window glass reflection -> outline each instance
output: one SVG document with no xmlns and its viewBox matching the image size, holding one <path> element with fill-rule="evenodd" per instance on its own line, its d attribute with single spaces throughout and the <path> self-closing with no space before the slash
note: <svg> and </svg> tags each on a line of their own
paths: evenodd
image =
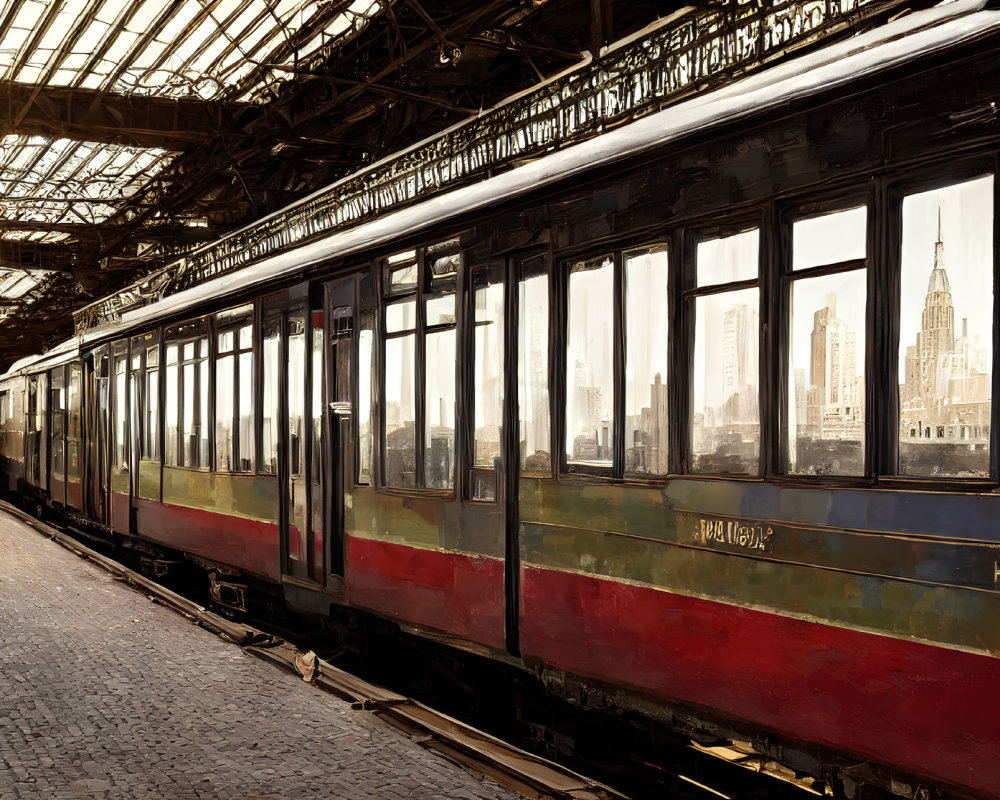
<svg viewBox="0 0 1000 800">
<path fill-rule="evenodd" d="M 425 338 L 426 362 L 425 462 L 424 467 L 426 488 L 451 489 L 454 483 L 455 404 L 456 330 L 452 329 L 427 334 Z"/>
<path fill-rule="evenodd" d="M 360 332 L 358 346 L 358 408 L 357 412 L 358 424 L 358 483 L 371 483 L 372 439 L 372 382 L 374 334 L 372 330 L 365 329 Z"/>
<path fill-rule="evenodd" d="M 260 472 L 277 474 L 278 437 L 278 392 L 280 373 L 279 368 L 280 324 L 276 319 L 264 324 L 262 347 L 263 392 L 262 399 L 261 456 Z"/>
<path fill-rule="evenodd" d="M 668 255 L 664 247 L 653 250 L 629 254 L 625 261 L 625 321 L 626 343 L 625 368 L 625 472 L 635 474 L 665 474 L 668 470 L 668 397 L 667 393 L 668 345 Z"/>
<path fill-rule="evenodd" d="M 864 471 L 864 451 L 866 270 L 859 270 L 798 280 L 792 284 L 788 382 L 788 466 L 791 473 L 829 475 L 861 475 Z"/>
<path fill-rule="evenodd" d="M 231 457 L 233 450 L 234 388 L 235 376 L 234 355 L 226 355 L 216 361 L 216 433 L 215 468 L 220 471 L 228 471 L 232 468 Z"/>
<path fill-rule="evenodd" d="M 865 258 L 867 253 L 866 243 L 867 235 L 867 208 L 863 206 L 796 221 L 793 225 L 793 246 L 792 269 L 798 270 L 817 266 L 833 264 Z"/>
<path fill-rule="evenodd" d="M 474 291 L 474 361 L 473 365 L 475 430 L 474 455 L 474 466 L 493 470 L 501 454 L 501 432 L 503 397 L 503 346 L 504 340 L 503 317 L 503 283 L 489 283 L 488 273 L 484 270 L 476 274 L 477 285 Z"/>
<path fill-rule="evenodd" d="M 989 476 L 989 441 L 991 422 L 991 379 L 993 319 L 993 177 L 989 176 L 935 190 L 907 196 L 902 205 L 901 294 L 899 345 L 899 474 L 921 476 L 984 477 Z"/>
<path fill-rule="evenodd" d="M 518 387 L 520 470 L 523 475 L 551 475 L 549 376 L 549 279 L 542 258 L 522 265 L 523 274 L 535 269 L 542 273 L 523 278 L 519 283 L 518 308 Z"/>
<path fill-rule="evenodd" d="M 706 473 L 736 473 L 757 474 L 759 470 L 759 446 L 760 438 L 758 389 L 759 383 L 759 301 L 757 289 L 745 289 L 698 297 L 695 303 L 695 341 L 691 427 L 692 471 Z"/>
<path fill-rule="evenodd" d="M 755 228 L 731 236 L 703 241 L 697 245 L 697 286 L 708 286 L 758 278 L 759 231 Z"/>
<path fill-rule="evenodd" d="M 606 258 L 574 264 L 569 277 L 568 299 L 566 381 L 566 451 L 567 463 L 596 466 L 611 466 L 614 451 L 613 304 L 608 300 L 614 297 L 614 270 L 612 258 Z"/>
<path fill-rule="evenodd" d="M 387 486 L 410 488 L 416 486 L 415 439 L 415 378 L 414 333 L 385 340 L 385 446 L 386 458 L 385 473 Z"/>
</svg>

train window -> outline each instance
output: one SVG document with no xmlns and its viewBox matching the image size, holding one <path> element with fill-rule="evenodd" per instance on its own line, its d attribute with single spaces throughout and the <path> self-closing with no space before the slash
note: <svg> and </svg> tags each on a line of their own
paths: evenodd
<svg viewBox="0 0 1000 800">
<path fill-rule="evenodd" d="M 733 235 L 698 242 L 697 251 L 697 283 L 699 287 L 719 285 L 748 280 L 757 280 L 758 273 L 759 230 L 754 228 Z"/>
<path fill-rule="evenodd" d="M 402 488 L 427 488 L 448 490 L 454 487 L 457 332 L 455 281 L 461 263 L 461 254 L 455 241 L 389 257 L 383 264 L 385 281 L 383 375 L 385 388 L 384 425 L 384 476 L 386 486 Z"/>
<path fill-rule="evenodd" d="M 494 501 L 497 496 L 497 479 L 501 455 L 501 433 L 503 406 L 504 330 L 504 299 L 503 270 L 497 267 L 484 267 L 472 270 L 473 340 L 473 385 L 472 400 L 474 421 L 471 495 L 473 500 Z"/>
<path fill-rule="evenodd" d="M 797 271 L 822 266 L 864 260 L 867 256 L 867 206 L 859 206 L 854 208 L 824 214 L 795 221 L 793 225 L 792 252 L 792 270 Z"/>
<path fill-rule="evenodd" d="M 28 418 L 26 472 L 32 485 L 43 488 L 47 483 L 45 425 L 47 393 L 45 372 L 28 378 L 27 414 Z"/>
<path fill-rule="evenodd" d="M 407 251 L 389 257 L 385 263 L 387 293 L 392 294 L 403 293 L 417 290 L 419 269 L 416 251 Z"/>
<path fill-rule="evenodd" d="M 668 473 L 668 395 L 667 390 L 668 358 L 668 253 L 664 245 L 625 254 L 625 362 L 624 366 L 625 432 L 624 470 L 627 475 L 662 475 Z"/>
<path fill-rule="evenodd" d="M 755 228 L 731 236 L 699 242 L 696 251 L 698 285 L 693 302 L 695 317 L 692 387 L 693 403 L 690 419 L 691 471 L 697 473 L 759 474 L 760 465 L 759 360 L 759 293 L 758 280 L 759 234 Z"/>
<path fill-rule="evenodd" d="M 993 176 L 987 176 L 928 191 L 910 194 L 903 199 L 900 259 L 898 474 L 910 476 L 955 477 L 989 477 L 990 454 L 993 315 Z"/>
<path fill-rule="evenodd" d="M 67 406 L 68 412 L 66 441 L 67 453 L 67 479 L 71 482 L 79 482 L 81 477 L 82 419 L 82 369 L 80 363 L 71 363 L 69 367 L 69 378 L 67 388 Z"/>
<path fill-rule="evenodd" d="M 127 402 L 127 380 L 128 358 L 126 352 L 117 352 L 117 345 L 113 360 L 113 369 L 114 375 L 112 387 L 113 397 L 112 460 L 111 466 L 112 486 L 114 490 L 127 492 L 127 482 L 115 480 L 129 471 L 127 432 L 128 409 Z M 122 342 L 120 346 L 124 348 L 126 343 Z"/>
<path fill-rule="evenodd" d="M 50 446 L 51 474 L 53 481 L 65 481 L 65 452 L 64 443 L 66 400 L 65 389 L 65 366 L 60 366 L 50 371 L 49 383 L 50 389 Z M 57 499 L 63 500 L 61 495 L 56 495 Z M 54 495 L 56 490 L 53 488 Z"/>
<path fill-rule="evenodd" d="M 206 320 L 201 320 L 167 329 L 166 381 L 167 385 L 165 401 L 166 412 L 167 463 L 186 467 L 209 467 L 209 341 Z"/>
<path fill-rule="evenodd" d="M 374 330 L 366 329 L 360 331 L 358 341 L 358 411 L 357 415 L 358 435 L 358 472 L 357 479 L 360 484 L 371 483 L 372 457 L 372 411 L 371 406 L 373 398 L 372 387 L 372 370 L 374 354 Z"/>
<path fill-rule="evenodd" d="M 168 345 L 166 349 L 165 423 L 165 463 L 170 466 L 179 464 L 178 441 L 179 410 L 178 401 L 179 377 L 179 351 L 177 345 Z"/>
<path fill-rule="evenodd" d="M 604 256 L 595 259 L 577 262 L 570 266 L 567 293 L 566 395 L 565 458 L 567 464 L 611 468 L 616 444 L 614 418 L 615 391 L 614 362 L 614 303 L 608 300 L 615 297 L 615 265 L 612 256 Z"/>
<path fill-rule="evenodd" d="M 375 323 L 373 283 L 370 273 L 363 273 L 358 276 L 357 287 L 357 322 L 358 326 L 357 349 L 357 436 L 356 440 L 357 466 L 357 483 L 362 484 L 370 484 L 373 479 L 372 472 L 373 468 L 374 444 L 372 421 L 373 414 L 375 363 Z"/>
<path fill-rule="evenodd" d="M 416 435 L 415 375 L 416 370 L 415 347 L 415 320 L 407 326 L 403 320 L 403 306 L 416 306 L 413 301 L 386 307 L 386 331 L 384 367 L 385 373 L 385 448 L 386 484 L 393 487 L 410 488 L 417 486 L 415 453 Z"/>
<path fill-rule="evenodd" d="M 253 363 L 253 304 L 245 305 L 216 314 L 216 333 L 217 337 L 215 387 L 216 395 L 215 418 L 215 469 L 219 471 L 250 472 L 254 470 L 254 431 L 253 418 L 254 400 Z"/>
<path fill-rule="evenodd" d="M 456 338 L 455 293 L 426 300 L 426 323 L 424 339 L 425 399 L 424 473 L 426 488 L 452 489 L 454 481 L 455 414 L 456 396 Z"/>
<path fill-rule="evenodd" d="M 306 313 L 301 307 L 292 311 L 286 320 L 287 344 L 287 413 L 288 417 L 287 440 L 288 490 L 289 559 L 306 559 L 308 544 L 308 508 L 306 502 L 306 470 L 305 455 L 306 411 Z"/>
<path fill-rule="evenodd" d="M 456 278 L 462 263 L 459 240 L 455 239 L 426 247 L 425 258 L 430 278 L 434 282 Z"/>
<path fill-rule="evenodd" d="M 867 275 L 866 265 L 867 210 L 865 206 L 793 222 L 792 241 L 787 401 L 787 472 L 799 474 L 856 476 L 864 474 L 865 404 L 865 346 Z"/>
<path fill-rule="evenodd" d="M 550 394 L 549 387 L 549 298 L 550 294 L 548 265 L 545 256 L 538 255 L 523 260 L 519 265 L 518 296 L 518 393 L 520 472 L 526 476 L 548 476 L 552 475 Z"/>
<path fill-rule="evenodd" d="M 260 472 L 277 475 L 279 407 L 278 397 L 280 374 L 280 338 L 281 330 L 280 319 L 271 319 L 264 322 L 261 354 L 263 386 L 262 402 L 261 451 Z"/>
</svg>

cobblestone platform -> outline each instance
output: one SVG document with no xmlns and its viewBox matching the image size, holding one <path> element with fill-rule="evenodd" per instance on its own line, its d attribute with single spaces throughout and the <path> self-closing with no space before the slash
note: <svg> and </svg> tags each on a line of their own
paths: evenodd
<svg viewBox="0 0 1000 800">
<path fill-rule="evenodd" d="M 492 783 L 485 783 L 426 750 L 387 724 L 309 686 L 301 680 L 251 656 L 115 580 L 110 575 L 39 535 L 24 523 L 0 512 L 0 798 L 223 798 L 287 800 L 298 798 L 505 800 L 516 796 Z"/>
</svg>

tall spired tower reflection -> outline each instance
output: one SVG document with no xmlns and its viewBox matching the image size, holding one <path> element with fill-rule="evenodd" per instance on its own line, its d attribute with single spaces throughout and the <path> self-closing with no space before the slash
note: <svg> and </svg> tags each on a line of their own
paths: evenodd
<svg viewBox="0 0 1000 800">
<path fill-rule="evenodd" d="M 929 401 L 940 394 L 938 384 L 938 366 L 941 362 L 941 357 L 953 352 L 955 345 L 954 312 L 950 286 L 944 263 L 944 249 L 941 232 L 941 213 L 938 209 L 938 231 L 933 264 L 921 319 L 921 331 L 917 334 L 916 353 L 920 366 L 920 395 L 926 407 L 930 405 Z"/>
<path fill-rule="evenodd" d="M 989 352 L 975 332 L 970 333 L 968 319 L 962 319 L 961 331 L 956 338 L 955 313 L 948 275 L 946 271 L 939 209 L 937 240 L 934 247 L 934 257 L 918 333 L 914 344 L 906 347 L 900 395 L 900 462 L 902 471 L 936 474 L 980 474 L 988 450 L 977 446 L 988 442 L 991 418 Z M 960 450 L 918 453 L 923 445 L 954 443 Z"/>
</svg>

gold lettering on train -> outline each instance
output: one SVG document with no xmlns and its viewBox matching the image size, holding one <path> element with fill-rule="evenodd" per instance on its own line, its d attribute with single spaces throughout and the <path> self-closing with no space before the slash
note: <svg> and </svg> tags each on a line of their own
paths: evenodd
<svg viewBox="0 0 1000 800">
<path fill-rule="evenodd" d="M 736 520 L 698 518 L 693 535 L 694 540 L 701 544 L 722 544 L 751 550 L 766 551 L 773 536 L 773 529 L 766 525 Z"/>
</svg>

